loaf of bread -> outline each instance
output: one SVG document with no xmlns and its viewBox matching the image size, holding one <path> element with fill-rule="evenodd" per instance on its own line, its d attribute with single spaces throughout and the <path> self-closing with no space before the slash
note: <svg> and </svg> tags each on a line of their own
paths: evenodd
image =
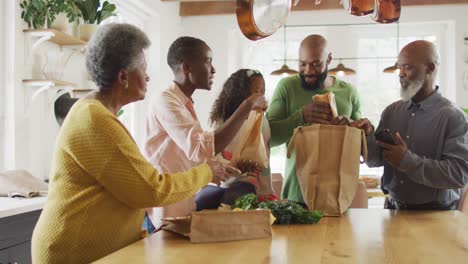
<svg viewBox="0 0 468 264">
<path fill-rule="evenodd" d="M 319 94 L 315 95 L 312 97 L 313 101 L 317 102 L 321 102 L 328 103 L 330 106 L 333 117 L 334 118 L 338 116 L 336 103 L 334 94 L 333 92 L 329 92 L 324 94 Z"/>
</svg>

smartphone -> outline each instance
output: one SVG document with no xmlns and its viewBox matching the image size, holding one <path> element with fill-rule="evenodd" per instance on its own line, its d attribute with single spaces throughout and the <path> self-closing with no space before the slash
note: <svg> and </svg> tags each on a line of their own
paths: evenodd
<svg viewBox="0 0 468 264">
<path fill-rule="evenodd" d="M 385 129 L 375 134 L 376 139 L 385 143 L 393 145 L 397 145 L 396 141 L 392 135 L 389 129 Z"/>
</svg>

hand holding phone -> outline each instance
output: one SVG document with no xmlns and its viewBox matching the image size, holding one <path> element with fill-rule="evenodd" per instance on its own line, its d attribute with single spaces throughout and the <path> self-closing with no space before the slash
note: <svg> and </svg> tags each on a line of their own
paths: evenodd
<svg viewBox="0 0 468 264">
<path fill-rule="evenodd" d="M 389 129 L 384 129 L 379 133 L 375 134 L 376 139 L 378 140 L 377 145 L 381 147 L 383 159 L 393 167 L 397 168 L 399 167 L 404 156 L 408 149 L 407 145 L 402 139 L 398 131 L 394 136 L 391 134 Z"/>
<path fill-rule="evenodd" d="M 388 144 L 395 145 L 397 145 L 395 138 L 394 138 L 389 129 L 384 129 L 375 134 L 375 138 L 378 140 Z"/>
</svg>

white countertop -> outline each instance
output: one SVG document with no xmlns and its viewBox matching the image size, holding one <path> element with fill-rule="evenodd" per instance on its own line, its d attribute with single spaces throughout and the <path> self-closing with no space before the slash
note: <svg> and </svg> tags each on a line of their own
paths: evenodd
<svg viewBox="0 0 468 264">
<path fill-rule="evenodd" d="M 0 197 L 0 218 L 21 214 L 42 209 L 45 204 L 47 197 L 23 198 L 16 198 Z"/>
</svg>

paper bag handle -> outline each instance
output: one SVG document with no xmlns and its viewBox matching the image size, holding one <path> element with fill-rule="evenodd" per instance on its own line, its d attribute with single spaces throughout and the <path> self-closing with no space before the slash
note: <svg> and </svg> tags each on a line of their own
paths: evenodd
<svg viewBox="0 0 468 264">
<path fill-rule="evenodd" d="M 300 130 L 302 133 L 302 126 L 297 127 L 294 131 L 294 133 L 290 140 L 289 144 L 288 145 L 287 154 L 287 158 L 290 158 L 292 151 L 294 147 L 294 143 L 296 135 Z"/>
<path fill-rule="evenodd" d="M 363 158 L 363 160 L 359 162 L 362 164 L 365 164 L 363 163 L 367 162 L 368 156 L 368 152 L 366 136 L 364 130 L 361 130 L 361 155 Z"/>
</svg>

